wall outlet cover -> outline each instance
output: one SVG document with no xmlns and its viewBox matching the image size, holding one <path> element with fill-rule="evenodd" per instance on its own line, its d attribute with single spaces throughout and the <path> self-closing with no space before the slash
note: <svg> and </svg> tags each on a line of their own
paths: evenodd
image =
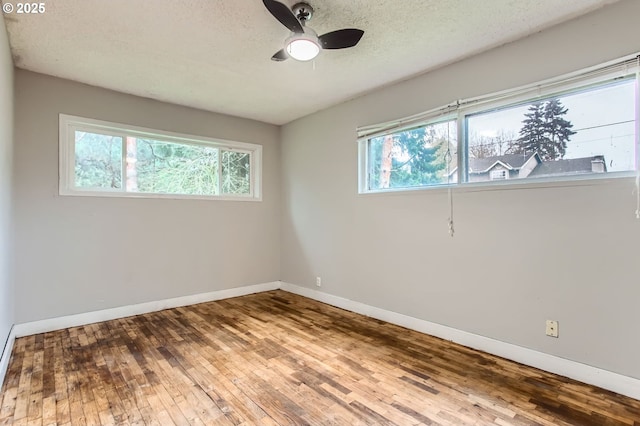
<svg viewBox="0 0 640 426">
<path fill-rule="evenodd" d="M 547 320 L 546 323 L 546 335 L 552 337 L 558 337 L 558 321 L 554 320 Z"/>
</svg>

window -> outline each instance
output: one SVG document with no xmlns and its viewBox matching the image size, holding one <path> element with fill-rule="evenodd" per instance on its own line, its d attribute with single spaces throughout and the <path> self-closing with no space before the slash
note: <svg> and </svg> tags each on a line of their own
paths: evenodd
<svg viewBox="0 0 640 426">
<path fill-rule="evenodd" d="M 508 181 L 562 180 L 584 178 L 627 176 L 638 168 L 638 85 L 636 73 L 640 71 L 637 56 L 625 59 L 571 75 L 502 93 L 464 101 L 398 121 L 358 129 L 360 149 L 360 192 L 374 192 L 414 187 L 427 187 L 442 184 L 464 184 L 477 182 Z"/>
<path fill-rule="evenodd" d="M 60 114 L 60 195 L 120 196 L 260 200 L 260 177 L 261 145 L 231 142 L 145 129 Z"/>
<path fill-rule="evenodd" d="M 449 172 L 455 168 L 456 134 L 457 129 L 454 121 L 444 121 L 369 139 L 367 143 L 367 153 L 368 189 L 373 190 L 392 188 L 402 188 L 449 183 Z"/>
<path fill-rule="evenodd" d="M 509 174 L 507 170 L 505 169 L 501 169 L 499 170 L 491 170 L 490 175 L 490 180 L 504 180 L 509 178 Z"/>
<path fill-rule="evenodd" d="M 517 179 L 556 178 L 636 170 L 635 113 L 636 92 L 635 79 L 626 79 L 591 87 L 578 89 L 559 95 L 536 100 L 525 104 L 510 105 L 496 110 L 470 114 L 465 117 L 468 139 L 468 182 L 476 182 L 487 180 L 487 164 L 499 161 L 507 165 Z"/>
</svg>

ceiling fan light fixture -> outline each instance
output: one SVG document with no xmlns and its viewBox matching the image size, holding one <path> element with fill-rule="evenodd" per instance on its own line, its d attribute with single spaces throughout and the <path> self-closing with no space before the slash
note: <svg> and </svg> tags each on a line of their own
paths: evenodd
<svg viewBox="0 0 640 426">
<path fill-rule="evenodd" d="M 272 61 L 280 62 L 292 58 L 299 61 L 308 61 L 313 59 L 323 50 L 343 49 L 355 46 L 363 36 L 364 31 L 356 28 L 346 28 L 329 32 L 320 36 L 311 28 L 305 25 L 311 18 L 314 11 L 312 7 L 305 2 L 299 2 L 290 8 L 278 0 L 263 0 L 266 10 L 290 31 L 290 36 L 285 40 L 283 48 L 279 50 L 271 57 Z"/>
<path fill-rule="evenodd" d="M 287 39 L 285 46 L 285 50 L 290 57 L 299 61 L 308 61 L 314 59 L 320 52 L 321 48 L 317 38 L 306 34 L 295 34 Z"/>
</svg>

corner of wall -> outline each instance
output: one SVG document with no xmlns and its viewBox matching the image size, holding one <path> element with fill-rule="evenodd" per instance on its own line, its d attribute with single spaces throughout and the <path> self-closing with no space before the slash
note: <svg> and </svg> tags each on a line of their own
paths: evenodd
<svg viewBox="0 0 640 426">
<path fill-rule="evenodd" d="M 12 187 L 14 132 L 14 66 L 9 44 L 8 35 L 4 19 L 0 18 L 0 349 L 0 377 L 3 377 L 11 352 L 13 342 L 12 335 L 12 328 L 15 321 L 14 307 L 15 303 L 15 293 L 12 281 L 11 243 L 12 239 Z"/>
<path fill-rule="evenodd" d="M 15 335 L 15 327 L 12 326 L 10 331 L 7 337 L 6 342 L 3 342 L 3 349 L 0 355 L 0 389 L 2 389 L 7 371 L 13 348 L 16 336 Z"/>
</svg>

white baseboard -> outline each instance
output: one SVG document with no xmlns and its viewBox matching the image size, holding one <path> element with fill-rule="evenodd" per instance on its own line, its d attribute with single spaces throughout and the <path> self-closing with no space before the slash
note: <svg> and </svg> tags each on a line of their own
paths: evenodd
<svg viewBox="0 0 640 426">
<path fill-rule="evenodd" d="M 573 379 L 640 400 L 640 380 L 577 362 L 508 343 L 470 333 L 427 321 L 378 308 L 336 296 L 288 283 L 282 282 L 280 288 L 285 291 L 293 293 L 353 312 L 405 327 L 423 333 L 434 336 L 476 349 L 546 371 Z"/>
<path fill-rule="evenodd" d="M 20 337 L 78 326 L 152 312 L 200 303 L 236 297 L 278 289 L 280 285 L 280 281 L 234 288 L 198 294 L 114 308 L 42 320 L 14 325 L 15 337 Z"/>
<path fill-rule="evenodd" d="M 12 326 L 10 331 L 3 351 L 0 357 L 0 389 L 4 382 L 10 359 L 12 351 L 16 336 L 15 335 L 15 326 Z"/>
</svg>

